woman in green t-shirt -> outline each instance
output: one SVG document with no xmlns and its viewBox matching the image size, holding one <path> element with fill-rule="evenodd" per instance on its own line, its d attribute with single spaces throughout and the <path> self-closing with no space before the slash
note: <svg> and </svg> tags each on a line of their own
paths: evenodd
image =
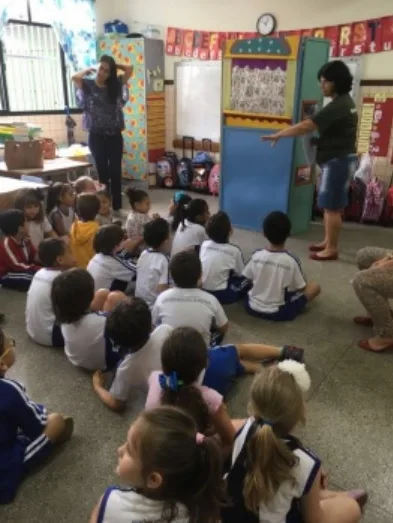
<svg viewBox="0 0 393 523">
<path fill-rule="evenodd" d="M 350 93 L 352 88 L 353 78 L 348 68 L 344 62 L 338 60 L 326 63 L 317 74 L 324 96 L 332 98 L 331 102 L 310 118 L 276 133 L 261 137 L 265 141 L 271 141 L 273 146 L 280 138 L 289 137 L 297 137 L 317 131 L 319 136 L 315 141 L 317 149 L 316 160 L 321 169 L 321 178 L 318 196 L 318 205 L 324 212 L 325 237 L 322 243 L 310 245 L 311 258 L 320 261 L 334 260 L 338 259 L 338 241 L 342 223 L 342 212 L 347 204 L 349 182 L 357 167 L 358 160 L 356 152 L 356 142 L 358 117 L 355 105 Z"/>
</svg>

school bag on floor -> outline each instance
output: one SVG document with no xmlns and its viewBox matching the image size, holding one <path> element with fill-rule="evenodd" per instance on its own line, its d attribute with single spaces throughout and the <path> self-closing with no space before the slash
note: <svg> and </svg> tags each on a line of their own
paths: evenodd
<svg viewBox="0 0 393 523">
<path fill-rule="evenodd" d="M 157 183 L 158 187 L 165 188 L 172 188 L 176 187 L 177 183 L 177 164 L 178 160 L 175 152 L 166 152 L 157 162 L 156 167 L 157 179 Z"/>
<path fill-rule="evenodd" d="M 366 185 L 360 178 L 354 178 L 350 183 L 348 194 L 348 204 L 344 211 L 344 219 L 348 221 L 355 221 L 359 222 L 361 219 L 365 201 Z"/>
<path fill-rule="evenodd" d="M 214 161 L 211 155 L 212 147 L 212 141 L 209 139 L 202 139 L 202 145 L 203 151 L 198 153 L 193 160 L 193 177 L 191 185 L 191 189 L 197 192 L 208 194 L 209 192 L 209 179 L 211 171 L 214 165 Z"/>
<path fill-rule="evenodd" d="M 381 225 L 388 226 L 393 226 L 393 189 L 392 185 L 393 179 L 393 173 L 390 181 L 389 188 L 387 192 L 381 217 L 380 221 Z"/>
<path fill-rule="evenodd" d="M 217 165 L 214 165 L 210 173 L 209 180 L 209 191 L 211 195 L 217 196 L 219 195 L 220 185 L 220 164 L 215 164 Z"/>
<path fill-rule="evenodd" d="M 183 157 L 179 161 L 177 165 L 177 186 L 181 189 L 190 189 L 193 177 L 193 166 L 192 159 L 194 155 L 194 138 L 190 137 L 184 136 L 182 141 L 183 151 Z M 191 149 L 191 158 L 186 157 L 186 149 L 189 145 Z"/>
<path fill-rule="evenodd" d="M 374 177 L 366 186 L 365 199 L 364 206 L 361 219 L 364 222 L 368 222 L 377 223 L 380 219 L 382 212 L 384 204 L 385 188 L 383 182 L 376 177 Z"/>
</svg>

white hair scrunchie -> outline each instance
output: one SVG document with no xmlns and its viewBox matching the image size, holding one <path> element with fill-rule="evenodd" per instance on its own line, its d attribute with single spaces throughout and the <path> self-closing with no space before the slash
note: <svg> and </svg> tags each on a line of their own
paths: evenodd
<svg viewBox="0 0 393 523">
<path fill-rule="evenodd" d="M 293 360 L 285 360 L 277 364 L 279 369 L 285 372 L 291 373 L 297 384 L 303 393 L 307 393 L 309 391 L 311 384 L 311 379 L 309 374 L 306 369 L 305 364 L 297 362 Z"/>
</svg>

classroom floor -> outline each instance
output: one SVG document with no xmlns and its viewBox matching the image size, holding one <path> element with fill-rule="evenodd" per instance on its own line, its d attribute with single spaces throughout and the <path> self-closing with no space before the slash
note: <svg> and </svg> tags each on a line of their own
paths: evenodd
<svg viewBox="0 0 393 523">
<path fill-rule="evenodd" d="M 227 342 L 266 342 L 279 345 L 289 343 L 306 348 L 306 359 L 313 383 L 308 405 L 307 425 L 299 431 L 301 437 L 322 459 L 329 473 L 330 487 L 342 489 L 366 487 L 371 496 L 363 522 L 371 523 L 391 523 L 393 519 L 393 499 L 391 492 L 393 477 L 392 459 L 393 354 L 369 354 L 357 348 L 356 341 L 369 335 L 369 330 L 352 324 L 352 317 L 363 312 L 351 288 L 350 281 L 356 270 L 354 261 L 356 252 L 361 246 L 374 245 L 392 248 L 392 231 L 347 223 L 342 236 L 342 253 L 340 261 L 326 264 L 308 261 L 307 245 L 322 237 L 322 226 L 315 223 L 308 234 L 290 240 L 288 247 L 299 255 L 308 278 L 317 280 L 322 286 L 322 294 L 308 311 L 293 323 L 274 324 L 246 316 L 240 304 L 226 308 L 231 324 Z M 124 415 L 115 414 L 106 409 L 93 392 L 89 375 L 71 366 L 60 350 L 40 347 L 28 340 L 24 326 L 25 297 L 18 293 L 2 291 L 0 308 L 7 316 L 6 331 L 16 339 L 18 360 L 9 375 L 23 382 L 32 398 L 47 405 L 50 409 L 73 415 L 75 422 L 74 438 L 54 456 L 49 463 L 24 482 L 14 503 L 0 509 L 0 521 L 4 523 L 72 523 L 87 522 L 92 508 L 106 487 L 117 482 L 114 472 L 117 448 L 124 440 L 129 424 L 143 406 L 143 399 L 140 395 L 130 398 L 129 407 Z M 229 409 L 232 417 L 246 417 L 250 378 L 244 378 L 235 385 L 229 401 Z M 246 258 L 264 243 L 262 234 L 236 230 L 233 239 L 243 250 Z M 154 210 L 166 216 L 170 191 L 156 190 L 151 192 Z M 217 209 L 217 199 L 208 197 L 211 212 Z"/>
</svg>

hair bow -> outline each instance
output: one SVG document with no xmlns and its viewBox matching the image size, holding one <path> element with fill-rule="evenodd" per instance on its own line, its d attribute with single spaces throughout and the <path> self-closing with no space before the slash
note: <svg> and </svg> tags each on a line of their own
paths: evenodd
<svg viewBox="0 0 393 523">
<path fill-rule="evenodd" d="M 180 380 L 178 380 L 177 372 L 176 371 L 172 371 L 169 375 L 164 374 L 160 374 L 159 377 L 159 383 L 162 390 L 166 390 L 168 389 L 177 392 L 180 386 L 184 384 L 184 382 Z"/>
<path fill-rule="evenodd" d="M 177 205 L 179 204 L 181 199 L 185 194 L 185 192 L 183 191 L 178 191 L 174 194 L 174 198 L 173 199 L 175 204 Z"/>
<path fill-rule="evenodd" d="M 297 362 L 293 360 L 285 360 L 277 364 L 281 371 L 290 373 L 293 377 L 295 381 L 303 393 L 305 393 L 309 391 L 311 384 L 311 379 L 309 374 L 304 364 Z"/>
</svg>

